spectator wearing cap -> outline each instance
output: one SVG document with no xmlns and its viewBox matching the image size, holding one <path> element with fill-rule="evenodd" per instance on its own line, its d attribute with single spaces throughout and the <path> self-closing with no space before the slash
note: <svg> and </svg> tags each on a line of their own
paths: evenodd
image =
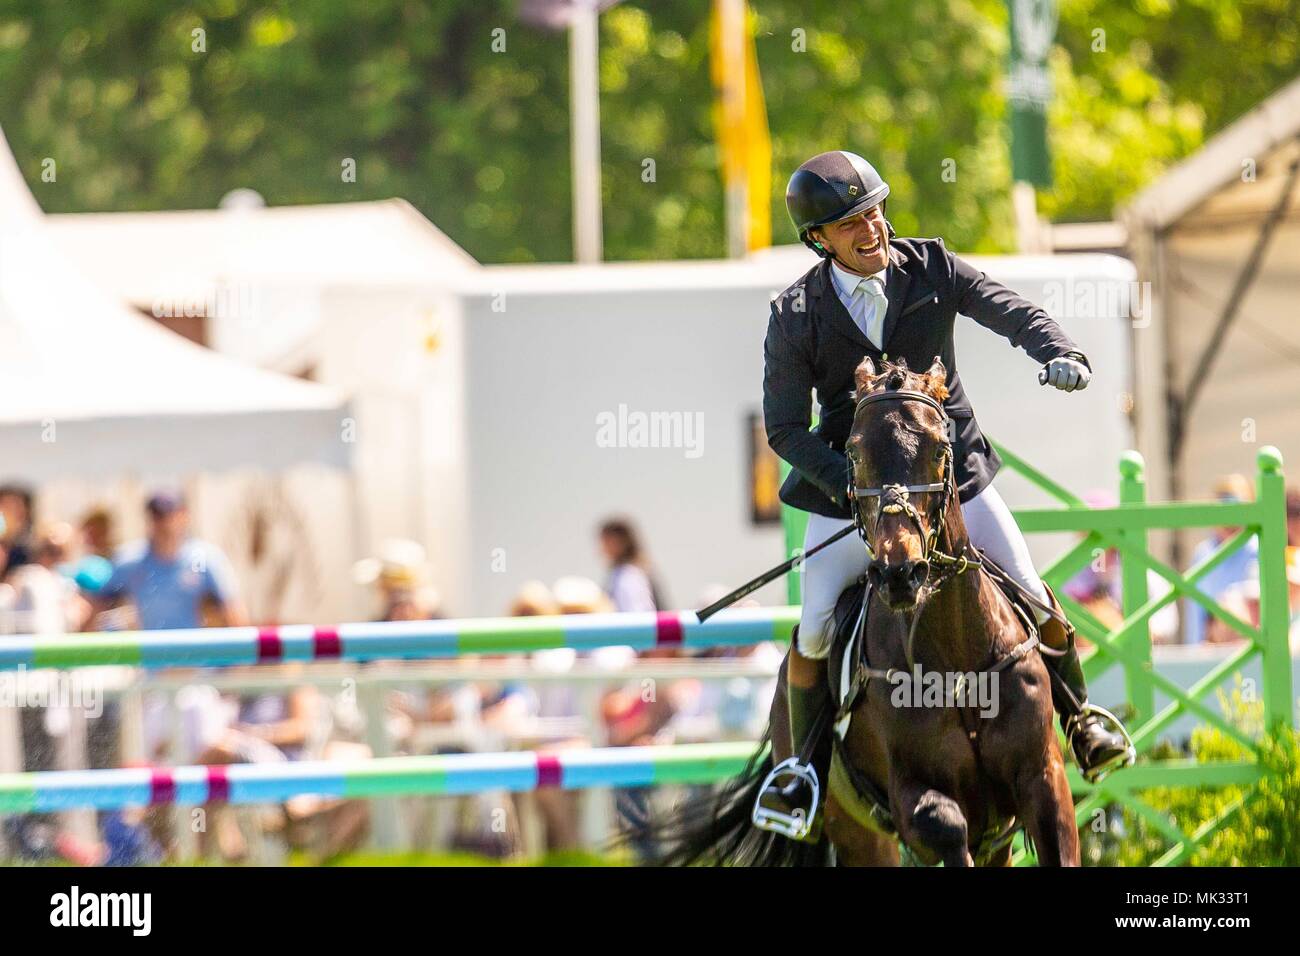
<svg viewBox="0 0 1300 956">
<path fill-rule="evenodd" d="M 1197 585 L 1198 590 L 1217 602 L 1230 592 L 1239 589 L 1243 583 L 1258 577 L 1258 538 L 1252 536 L 1246 543 L 1202 578 Z M 1230 474 L 1216 483 L 1214 491 L 1216 500 L 1225 503 L 1249 502 L 1253 497 L 1251 487 L 1246 478 L 1239 474 Z M 1206 638 L 1208 613 L 1200 603 L 1188 600 L 1185 640 L 1187 644 L 1201 644 Z M 1225 526 L 1214 529 L 1211 535 L 1197 546 L 1193 553 L 1191 563 L 1193 567 L 1206 559 L 1219 547 L 1239 531 L 1239 527 Z"/>
<path fill-rule="evenodd" d="M 379 621 L 425 620 L 442 618 L 440 597 L 436 589 L 429 584 L 430 568 L 425 548 L 417 542 L 406 539 L 389 539 L 383 542 L 377 556 L 360 560 L 353 565 L 353 578 L 360 585 L 374 585 L 381 608 Z"/>
<path fill-rule="evenodd" d="M 553 593 L 543 582 L 536 580 L 529 580 L 522 585 L 511 602 L 509 614 L 513 617 L 547 616 L 560 613 L 559 605 Z"/>
<path fill-rule="evenodd" d="M 146 505 L 148 525 L 146 539 L 124 547 L 119 553 L 112 576 L 95 597 L 101 609 L 116 601 L 128 600 L 133 604 L 142 629 L 196 628 L 202 625 L 204 602 L 211 602 L 222 624 L 236 627 L 247 623 L 247 615 L 237 595 L 233 571 L 225 554 L 218 547 L 189 535 L 189 513 L 183 498 L 177 492 L 163 491 L 150 496 Z"/>
</svg>

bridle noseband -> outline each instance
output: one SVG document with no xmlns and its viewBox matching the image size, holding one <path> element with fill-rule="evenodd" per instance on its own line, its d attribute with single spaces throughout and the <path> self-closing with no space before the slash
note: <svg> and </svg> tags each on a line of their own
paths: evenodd
<svg viewBox="0 0 1300 956">
<path fill-rule="evenodd" d="M 877 531 L 884 514 L 905 514 L 915 526 L 924 542 L 923 558 L 932 568 L 948 570 L 952 574 L 960 574 L 979 563 L 978 556 L 968 556 L 965 548 L 960 556 L 952 556 L 938 549 L 938 539 L 944 526 L 953 491 L 953 458 L 952 443 L 947 437 L 948 415 L 940 402 L 928 394 L 913 390 L 900 389 L 874 392 L 859 400 L 855 409 L 855 419 L 864 406 L 881 401 L 918 401 L 937 411 L 945 428 L 942 476 L 940 481 L 926 484 L 883 483 L 880 487 L 863 488 L 850 481 L 849 490 L 852 501 L 853 520 L 868 552 L 874 557 L 874 549 L 857 499 L 880 498 L 881 506 L 873 531 Z M 937 493 L 941 496 L 928 532 L 920 513 L 908 497 L 913 493 Z"/>
</svg>

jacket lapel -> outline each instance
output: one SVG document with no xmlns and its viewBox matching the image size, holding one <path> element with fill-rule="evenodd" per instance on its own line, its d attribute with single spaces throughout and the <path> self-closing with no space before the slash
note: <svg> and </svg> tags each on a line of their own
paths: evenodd
<svg viewBox="0 0 1300 956">
<path fill-rule="evenodd" d="M 885 292 L 888 302 L 888 306 L 882 334 L 883 351 L 887 353 L 892 336 L 899 319 L 899 315 L 904 307 L 912 279 L 905 267 L 910 260 L 898 247 L 891 245 L 889 251 L 890 264 L 885 277 Z"/>
<path fill-rule="evenodd" d="M 830 260 L 824 258 L 818 267 L 814 281 L 811 285 L 812 295 L 821 301 L 820 309 L 821 314 L 825 315 L 831 328 L 847 337 L 864 350 L 864 354 L 879 352 L 854 321 L 843 304 L 835 288 L 831 274 Z"/>
</svg>

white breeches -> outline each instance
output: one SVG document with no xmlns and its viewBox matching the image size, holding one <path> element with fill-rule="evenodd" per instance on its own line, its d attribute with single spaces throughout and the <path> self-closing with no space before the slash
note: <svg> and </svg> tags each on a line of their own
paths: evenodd
<svg viewBox="0 0 1300 956">
<path fill-rule="evenodd" d="M 822 659 L 829 655 L 833 638 L 833 614 L 840 593 L 867 571 L 867 553 L 859 536 L 851 533 L 804 562 L 801 576 L 802 610 L 797 642 L 799 652 L 809 659 Z M 1048 604 L 1048 595 L 1035 569 L 1026 543 L 1009 509 L 997 491 L 990 484 L 971 500 L 961 505 L 963 518 L 972 544 L 986 553 L 1014 579 L 1042 601 Z M 804 542 L 805 553 L 851 522 L 809 513 Z M 1047 614 L 1037 611 L 1041 621 Z"/>
</svg>

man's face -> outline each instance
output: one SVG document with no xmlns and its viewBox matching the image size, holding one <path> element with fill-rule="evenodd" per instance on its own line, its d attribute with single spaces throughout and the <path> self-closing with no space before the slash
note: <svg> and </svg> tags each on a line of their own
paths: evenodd
<svg viewBox="0 0 1300 956">
<path fill-rule="evenodd" d="M 888 262 L 888 230 L 882 207 L 878 205 L 866 211 L 813 230 L 813 238 L 821 243 L 845 267 L 851 271 L 863 275 L 871 275 L 884 269 Z"/>
<path fill-rule="evenodd" d="M 150 531 L 151 537 L 163 537 L 169 539 L 175 539 L 184 536 L 188 521 L 188 515 L 185 509 L 181 508 L 170 512 L 158 515 L 150 514 Z"/>
</svg>

